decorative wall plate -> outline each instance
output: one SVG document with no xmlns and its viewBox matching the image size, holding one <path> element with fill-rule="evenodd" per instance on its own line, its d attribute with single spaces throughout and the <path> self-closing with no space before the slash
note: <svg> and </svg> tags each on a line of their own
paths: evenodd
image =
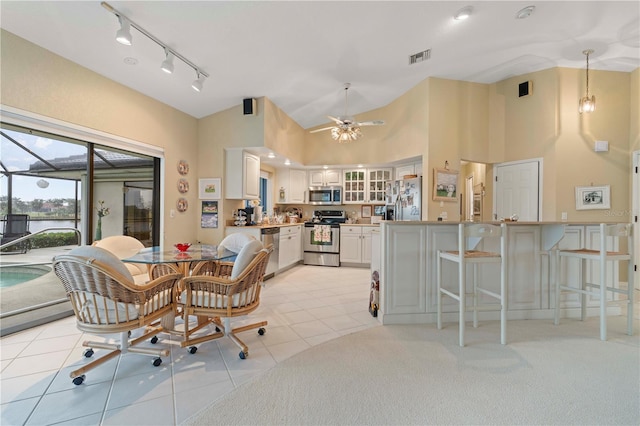
<svg viewBox="0 0 640 426">
<path fill-rule="evenodd" d="M 181 178 L 183 179 L 179 179 L 177 186 L 180 193 L 187 193 L 189 190 L 189 181 L 188 183 L 187 179 Z"/>
<path fill-rule="evenodd" d="M 178 211 L 181 212 L 185 212 L 188 208 L 188 202 L 186 198 L 179 198 L 176 205 Z"/>
<path fill-rule="evenodd" d="M 181 175 L 187 175 L 189 171 L 189 167 L 188 163 L 184 160 L 180 160 L 177 167 L 178 171 Z"/>
</svg>

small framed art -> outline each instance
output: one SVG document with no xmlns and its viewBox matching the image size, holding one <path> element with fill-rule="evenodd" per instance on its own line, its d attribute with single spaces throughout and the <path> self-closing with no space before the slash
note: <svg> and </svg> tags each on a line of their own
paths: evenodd
<svg viewBox="0 0 640 426">
<path fill-rule="evenodd" d="M 361 209 L 361 217 L 364 218 L 370 218 L 372 215 L 372 206 L 370 205 L 363 205 Z"/>
<path fill-rule="evenodd" d="M 206 179 L 199 179 L 199 198 L 205 200 L 219 200 L 221 197 L 221 178 L 208 178 Z"/>
<path fill-rule="evenodd" d="M 576 210 L 608 209 L 609 209 L 611 204 L 610 197 L 610 185 L 605 185 L 603 186 L 584 186 L 575 188 L 576 194 Z"/>
<path fill-rule="evenodd" d="M 433 182 L 433 200 L 438 201 L 445 201 L 456 202 L 458 198 L 457 188 L 458 180 L 458 170 L 440 169 L 434 168 L 433 175 L 434 173 Z"/>
</svg>

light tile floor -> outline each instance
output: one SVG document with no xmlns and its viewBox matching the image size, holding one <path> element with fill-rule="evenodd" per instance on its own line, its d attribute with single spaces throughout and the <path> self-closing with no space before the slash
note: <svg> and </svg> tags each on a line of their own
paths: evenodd
<svg viewBox="0 0 640 426">
<path fill-rule="evenodd" d="M 0 368 L 1 411 L 0 421 L 1 425 L 176 425 L 217 399 L 295 354 L 336 337 L 380 325 L 368 312 L 370 277 L 369 268 L 303 266 L 299 265 L 266 281 L 259 309 L 246 318 L 247 322 L 264 319 L 270 322 L 263 337 L 253 330 L 239 334 L 249 347 L 249 357 L 243 361 L 238 357 L 239 349 L 229 338 L 222 338 L 200 344 L 196 354 L 190 354 L 179 345 L 177 336 L 160 335 L 160 344 L 168 345 L 172 351 L 158 368 L 151 365 L 152 357 L 132 353 L 111 360 L 87 373 L 85 382 L 79 386 L 72 385 L 69 372 L 86 361 L 82 354 L 84 340 L 104 340 L 100 337 L 88 336 L 76 329 L 74 316 L 5 337 L 0 340 L 1 359 Z M 96 349 L 96 357 L 105 351 Z"/>
</svg>

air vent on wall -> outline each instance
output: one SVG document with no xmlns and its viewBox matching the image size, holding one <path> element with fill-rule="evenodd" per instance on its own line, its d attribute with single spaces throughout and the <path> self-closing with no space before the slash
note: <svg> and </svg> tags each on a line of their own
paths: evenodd
<svg viewBox="0 0 640 426">
<path fill-rule="evenodd" d="M 426 60 L 430 59 L 431 53 L 431 49 L 426 50 L 409 56 L 409 65 L 415 64 Z"/>
</svg>

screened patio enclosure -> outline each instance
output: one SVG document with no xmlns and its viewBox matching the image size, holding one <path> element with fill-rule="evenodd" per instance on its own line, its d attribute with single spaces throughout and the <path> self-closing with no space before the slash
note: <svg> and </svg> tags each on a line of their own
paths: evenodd
<svg viewBox="0 0 640 426">
<path fill-rule="evenodd" d="M 135 237 L 146 246 L 154 246 L 159 240 L 160 197 L 159 193 L 160 159 L 150 156 L 7 124 L 0 122 L 0 218 L 4 219 L 7 215 L 29 215 L 29 249 L 25 252 L 3 244 L 0 266 L 1 335 L 7 334 L 71 314 L 70 306 L 59 282 L 50 269 L 52 257 L 69 250 L 79 244 L 90 244 L 97 239 L 115 235 L 127 235 Z"/>
</svg>

